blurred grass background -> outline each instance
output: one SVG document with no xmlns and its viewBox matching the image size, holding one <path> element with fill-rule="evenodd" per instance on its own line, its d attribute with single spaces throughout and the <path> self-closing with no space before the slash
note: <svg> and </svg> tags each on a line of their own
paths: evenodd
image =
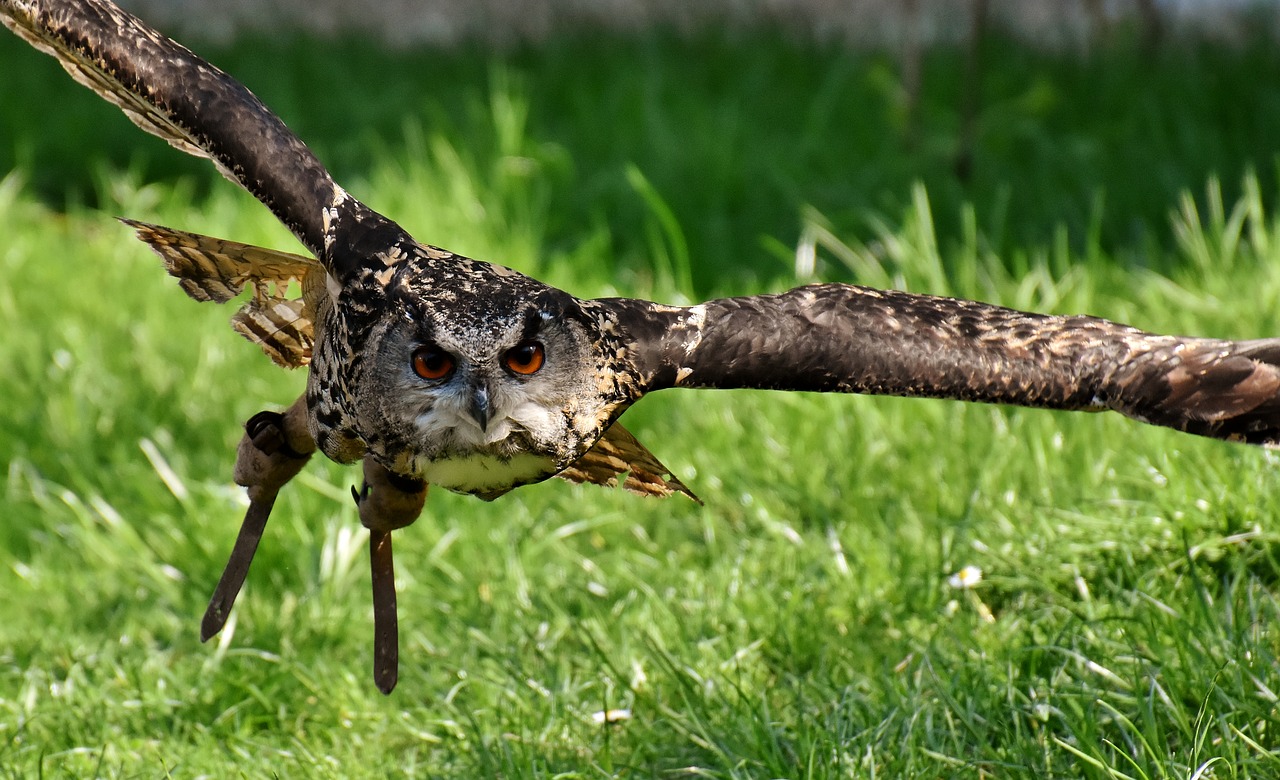
<svg viewBox="0 0 1280 780">
<path fill-rule="evenodd" d="M 390 699 L 373 689 L 364 538 L 345 490 L 356 474 L 317 460 L 284 494 L 228 631 L 202 647 L 196 626 L 244 508 L 229 473 L 240 420 L 296 397 L 305 377 L 281 372 L 226 327 L 227 310 L 188 301 L 113 214 L 291 250 L 296 245 L 261 207 L 208 169 L 145 135 L 12 35 L 0 37 L 0 262 L 10 283 L 0 288 L 0 455 L 6 466 L 0 564 L 0 776 L 845 777 L 1278 777 L 1275 458 L 1259 450 L 1200 440 L 1118 419 L 905 400 L 750 393 L 659 393 L 627 414 L 628 425 L 707 502 L 654 501 L 551 481 L 490 504 L 434 492 L 422 521 L 398 535 L 403 676 Z M 1085 55 L 1039 51 L 995 36 L 986 42 L 971 176 L 957 175 L 964 52 L 941 46 L 926 55 L 917 119 L 911 119 L 897 58 L 760 30 L 566 36 L 527 46 L 392 50 L 367 42 L 257 36 L 196 49 L 249 85 L 313 146 L 347 188 L 431 243 L 513 266 L 584 296 L 624 293 L 675 302 L 787 288 L 815 277 L 977 298 L 1042 311 L 1095 313 L 1156 330 L 1253 339 L 1280 333 L 1280 246 L 1274 130 L 1280 123 L 1280 55 L 1266 38 L 1226 47 L 1185 39 L 1153 48 L 1122 32 Z M 950 582 L 967 565 L 985 575 L 972 590 Z M 617 707 L 631 717 L 607 726 L 594 716 Z"/>
</svg>

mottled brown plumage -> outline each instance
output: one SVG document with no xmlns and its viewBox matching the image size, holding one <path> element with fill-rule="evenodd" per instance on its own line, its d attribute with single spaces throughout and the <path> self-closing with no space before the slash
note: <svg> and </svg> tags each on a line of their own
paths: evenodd
<svg viewBox="0 0 1280 780">
<path fill-rule="evenodd" d="M 377 685 L 386 692 L 395 684 L 397 658 L 391 532 L 418 517 L 429 483 L 492 500 L 518 486 L 556 475 L 656 495 L 693 494 L 616 421 L 646 393 L 673 387 L 759 388 L 932 397 L 1061 409 L 1114 410 L 1143 421 L 1201 435 L 1272 446 L 1280 442 L 1280 340 L 1230 341 L 1160 336 L 1092 317 L 1030 314 L 981 303 L 845 285 L 813 285 L 777 295 L 722 299 L 687 308 L 630 299 L 584 300 L 507 269 L 425 245 L 345 192 L 297 137 L 241 84 L 104 0 L 0 0 L 0 20 L 38 48 L 55 56 L 75 78 L 122 108 L 134 122 L 186 152 L 205 157 L 261 201 L 316 255 L 314 259 L 127 220 L 194 299 L 225 303 L 250 290 L 232 325 L 282 366 L 309 366 L 307 391 L 286 413 L 265 412 L 250 419 L 238 454 L 236 480 L 247 487 L 252 504 L 201 628 L 204 639 L 221 629 L 243 580 L 277 494 L 317 448 L 336 462 L 364 461 L 364 489 L 353 492 L 363 523 L 371 529 Z"/>
</svg>

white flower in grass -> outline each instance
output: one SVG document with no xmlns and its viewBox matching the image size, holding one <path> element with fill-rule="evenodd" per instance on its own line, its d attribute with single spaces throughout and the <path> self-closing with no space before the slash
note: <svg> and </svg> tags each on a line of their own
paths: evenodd
<svg viewBox="0 0 1280 780">
<path fill-rule="evenodd" d="M 972 589 L 982 581 L 983 573 L 979 567 L 972 565 L 968 565 L 951 575 L 948 579 L 948 583 L 952 588 L 964 590 Z"/>
<path fill-rule="evenodd" d="M 595 723 L 600 725 L 617 723 L 631 719 L 631 713 L 630 709 L 620 708 L 596 712 L 592 714 L 592 719 Z"/>
</svg>

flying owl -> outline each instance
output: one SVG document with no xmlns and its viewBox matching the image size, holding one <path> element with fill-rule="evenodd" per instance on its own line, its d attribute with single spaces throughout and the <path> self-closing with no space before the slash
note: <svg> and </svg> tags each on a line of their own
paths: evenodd
<svg viewBox="0 0 1280 780">
<path fill-rule="evenodd" d="M 369 529 L 375 613 L 375 683 L 386 693 L 396 685 L 398 656 L 391 532 L 416 520 L 430 484 L 489 500 L 551 476 L 624 487 L 647 495 L 693 494 L 617 421 L 643 395 L 667 388 L 753 388 L 945 398 L 1068 410 L 1113 410 L 1141 421 L 1204 436 L 1269 446 L 1280 443 L 1280 339 L 1234 341 L 1162 336 L 1089 316 L 1045 316 L 969 301 L 838 284 L 810 285 L 779 294 L 720 299 L 685 308 L 625 298 L 585 300 L 508 269 L 418 242 L 392 220 L 370 209 L 339 186 L 303 142 L 240 83 L 105 0 L 0 0 L 0 21 L 36 47 L 56 57 L 73 77 L 120 107 L 136 124 L 186 152 L 206 158 L 270 209 L 314 256 L 305 257 L 126 220 L 159 255 L 187 293 L 198 300 L 224 302 L 250 291 L 231 324 L 282 366 L 310 366 L 305 394 L 283 412 L 261 412 L 249 420 L 238 453 L 234 478 L 248 489 L 251 505 L 202 625 L 203 640 L 220 631 L 239 591 L 278 492 L 317 450 L 339 463 L 363 462 L 364 488 L 353 491 L 361 520 Z"/>
</svg>

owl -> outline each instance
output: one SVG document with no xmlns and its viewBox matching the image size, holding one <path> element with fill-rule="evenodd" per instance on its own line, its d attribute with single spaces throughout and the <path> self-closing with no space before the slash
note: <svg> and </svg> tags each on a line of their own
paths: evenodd
<svg viewBox="0 0 1280 780">
<path fill-rule="evenodd" d="M 929 397 L 1069 410 L 1117 411 L 1134 419 L 1199 435 L 1273 447 L 1280 441 L 1280 339 L 1233 341 L 1158 335 L 1090 316 L 1044 316 L 976 302 L 850 285 L 820 283 L 777 294 L 721 299 L 684 307 L 626 298 L 583 299 L 501 266 L 473 260 L 419 241 L 342 189 L 306 145 L 240 83 L 106 0 L 0 0 L 0 21 L 36 47 L 56 57 L 73 77 L 121 108 L 136 124 L 186 152 L 205 157 L 272 211 L 313 255 L 304 257 L 126 219 L 192 298 L 223 303 L 249 292 L 231 324 L 282 366 L 308 367 L 307 391 L 283 411 L 264 411 L 249 419 L 237 453 L 235 480 L 247 488 L 251 504 L 202 624 L 203 640 L 221 630 L 247 573 L 278 492 L 318 450 L 337 463 L 362 463 L 364 486 L 352 492 L 363 524 L 369 528 L 375 615 L 374 682 L 386 693 L 397 683 L 398 646 L 391 533 L 419 517 L 429 484 L 488 500 L 553 476 L 615 486 L 654 496 L 693 494 L 617 421 L 632 404 L 648 393 L 671 388 L 748 388 Z"/>
</svg>

